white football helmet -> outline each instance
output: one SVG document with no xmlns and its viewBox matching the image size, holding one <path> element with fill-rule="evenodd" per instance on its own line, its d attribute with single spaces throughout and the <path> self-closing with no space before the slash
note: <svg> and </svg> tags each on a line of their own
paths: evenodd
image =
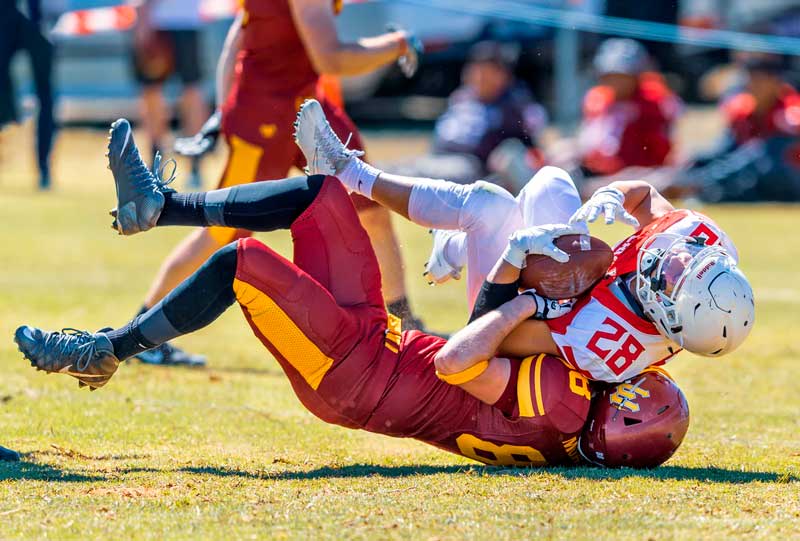
<svg viewBox="0 0 800 541">
<path fill-rule="evenodd" d="M 703 356 L 720 356 L 735 350 L 750 333 L 755 319 L 753 291 L 747 279 L 737 266 L 736 260 L 721 246 L 708 246 L 703 239 L 667 233 L 653 235 L 639 251 L 637 263 L 636 290 L 645 312 L 653 321 L 661 334 L 687 350 Z"/>
</svg>

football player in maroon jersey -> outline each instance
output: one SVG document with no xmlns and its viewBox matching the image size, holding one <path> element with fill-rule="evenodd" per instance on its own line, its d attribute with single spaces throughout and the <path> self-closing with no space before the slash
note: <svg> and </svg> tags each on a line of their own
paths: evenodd
<svg viewBox="0 0 800 541">
<path fill-rule="evenodd" d="M 335 17 L 343 7 L 340 0 L 244 0 L 242 9 L 231 26 L 217 69 L 217 110 L 196 137 L 176 141 L 176 150 L 181 154 L 197 157 L 210 150 L 221 131 L 230 151 L 218 188 L 286 177 L 292 165 L 301 169 L 306 162 L 292 140 L 292 122 L 298 106 L 307 98 L 316 97 L 324 108 L 333 128 L 343 139 L 349 137 L 354 148 L 363 149 L 363 144 L 356 128 L 341 106 L 323 92 L 319 83 L 320 74 L 337 75 L 355 75 L 365 73 L 396 61 L 409 77 L 417 69 L 417 41 L 406 31 L 394 31 L 352 42 L 340 41 L 335 25 Z M 385 299 L 391 312 L 402 318 L 407 326 L 420 326 L 411 313 L 406 297 L 402 260 L 387 210 L 356 193 L 353 198 L 361 220 L 373 242 L 383 273 Z M 165 260 L 146 296 L 140 313 L 153 306 L 222 246 L 252 233 L 245 229 L 213 227 L 196 229 Z M 204 364 L 204 356 L 189 354 L 166 342 L 158 348 L 138 354 L 138 359 L 151 364 Z"/>
<path fill-rule="evenodd" d="M 242 185 L 204 193 L 181 194 L 171 190 L 142 162 L 127 121 L 119 120 L 113 125 L 108 161 L 115 179 L 118 198 L 115 226 L 121 234 L 132 234 L 157 226 L 225 226 L 257 231 L 290 229 L 294 243 L 294 263 L 287 260 L 254 238 L 241 239 L 219 250 L 191 276 L 150 309 L 119 329 L 92 333 L 81 331 L 48 332 L 28 326 L 19 327 L 14 336 L 19 348 L 37 369 L 70 374 L 92 390 L 106 385 L 123 359 L 210 324 L 234 303 L 238 304 L 254 333 L 278 361 L 305 407 L 326 422 L 398 437 L 410 437 L 487 464 L 525 466 L 577 463 L 578 438 L 588 415 L 591 393 L 587 379 L 559 358 L 543 354 L 520 359 L 494 356 L 500 341 L 523 320 L 556 316 L 569 311 L 569 305 L 554 305 L 530 291 L 483 315 L 447 340 L 414 330 L 402 331 L 399 319 L 387 314 L 381 292 L 380 271 L 371 243 L 340 180 L 322 174 Z"/>
</svg>

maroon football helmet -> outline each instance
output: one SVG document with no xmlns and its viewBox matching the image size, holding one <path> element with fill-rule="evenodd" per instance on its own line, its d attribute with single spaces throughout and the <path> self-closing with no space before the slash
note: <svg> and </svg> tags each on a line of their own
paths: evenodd
<svg viewBox="0 0 800 541">
<path fill-rule="evenodd" d="M 651 369 L 625 382 L 604 388 L 593 400 L 588 422 L 579 440 L 579 451 L 584 459 L 594 464 L 609 467 L 654 468 L 670 458 L 680 445 L 688 429 L 690 418 L 688 404 L 683 393 L 666 372 L 660 369 Z"/>
</svg>

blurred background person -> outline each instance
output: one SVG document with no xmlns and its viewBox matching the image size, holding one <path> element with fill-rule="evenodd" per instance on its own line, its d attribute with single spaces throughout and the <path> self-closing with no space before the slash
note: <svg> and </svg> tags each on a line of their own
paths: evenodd
<svg viewBox="0 0 800 541">
<path fill-rule="evenodd" d="M 204 95 L 201 88 L 202 72 L 200 58 L 200 32 L 203 22 L 200 15 L 200 0 L 142 0 L 137 9 L 137 19 L 133 31 L 132 65 L 135 78 L 142 86 L 140 100 L 140 112 L 143 125 L 150 140 L 153 154 L 166 148 L 171 112 L 163 93 L 163 85 L 172 75 L 177 75 L 182 86 L 178 104 L 182 130 L 187 133 L 194 133 L 200 129 L 209 114 Z M 193 158 L 189 184 L 194 187 L 200 186 L 199 160 Z"/>
<path fill-rule="evenodd" d="M 52 78 L 54 49 L 50 41 L 46 38 L 41 29 L 41 13 L 40 0 L 27 0 L 27 16 L 20 11 L 16 0 L 0 0 L 0 130 L 7 123 L 20 121 L 11 73 L 11 61 L 18 50 L 25 50 L 29 57 L 32 75 L 39 107 L 36 128 L 36 153 L 39 176 L 38 187 L 44 191 L 51 187 L 51 153 L 56 127 L 53 108 L 54 100 Z"/>
<path fill-rule="evenodd" d="M 681 111 L 681 102 L 667 86 L 660 74 L 651 70 L 651 61 L 644 47 L 634 40 L 614 38 L 602 42 L 592 64 L 599 83 L 590 89 L 584 97 L 582 122 L 578 134 L 580 168 L 586 177 L 617 174 L 627 167 L 654 167 L 666 164 L 673 146 L 672 135 L 673 122 Z"/>
<path fill-rule="evenodd" d="M 407 176 L 441 178 L 456 182 L 467 183 L 483 178 L 497 182 L 515 193 L 523 186 L 541 164 L 541 157 L 537 147 L 537 138 L 547 121 L 546 110 L 535 101 L 529 89 L 515 78 L 514 71 L 520 49 L 514 44 L 484 41 L 472 46 L 462 73 L 462 85 L 450 95 L 446 110 L 436 121 L 430 153 L 414 159 L 412 163 L 393 164 L 392 170 Z"/>
<path fill-rule="evenodd" d="M 800 95 L 786 78 L 788 59 L 782 55 L 751 52 L 739 52 L 734 54 L 735 63 L 744 79 L 744 85 L 731 92 L 720 104 L 726 127 L 725 132 L 712 151 L 695 157 L 688 170 L 677 178 L 676 188 L 711 202 L 768 200 L 787 201 L 800 201 Z"/>
</svg>

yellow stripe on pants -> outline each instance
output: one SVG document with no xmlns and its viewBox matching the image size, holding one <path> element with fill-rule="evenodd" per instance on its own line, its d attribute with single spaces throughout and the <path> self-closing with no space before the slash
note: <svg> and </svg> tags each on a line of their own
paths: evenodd
<svg viewBox="0 0 800 541">
<path fill-rule="evenodd" d="M 226 188 L 232 186 L 250 183 L 260 179 L 256 178 L 263 151 L 261 147 L 254 145 L 235 135 L 231 135 L 229 141 L 229 161 L 220 188 Z M 208 228 L 208 233 L 219 245 L 223 246 L 229 243 L 235 238 L 236 230 L 231 228 L 216 226 Z"/>
<path fill-rule="evenodd" d="M 233 287 L 237 300 L 247 311 L 253 323 L 259 331 L 298 372 L 315 391 L 333 363 L 333 359 L 324 354 L 302 331 L 286 313 L 266 294 L 257 288 L 235 278 Z"/>
</svg>

